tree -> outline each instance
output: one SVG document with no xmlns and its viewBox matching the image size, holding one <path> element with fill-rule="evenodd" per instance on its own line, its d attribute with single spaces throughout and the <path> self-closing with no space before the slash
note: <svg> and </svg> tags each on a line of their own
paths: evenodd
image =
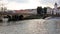
<svg viewBox="0 0 60 34">
<path fill-rule="evenodd" d="M 43 11 L 45 15 L 47 12 L 47 7 L 45 7 L 42 9 L 45 11 Z"/>
<path fill-rule="evenodd" d="M 42 7 L 37 7 L 37 12 L 38 14 L 42 14 Z"/>
</svg>

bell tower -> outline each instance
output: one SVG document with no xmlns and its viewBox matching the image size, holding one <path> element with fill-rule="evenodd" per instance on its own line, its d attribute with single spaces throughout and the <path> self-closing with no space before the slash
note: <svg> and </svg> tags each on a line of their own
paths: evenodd
<svg viewBox="0 0 60 34">
<path fill-rule="evenodd" d="M 54 14 L 56 15 L 58 10 L 57 7 L 57 3 L 55 3 L 54 6 Z"/>
<path fill-rule="evenodd" d="M 57 3 L 55 3 L 54 8 L 57 9 Z"/>
</svg>

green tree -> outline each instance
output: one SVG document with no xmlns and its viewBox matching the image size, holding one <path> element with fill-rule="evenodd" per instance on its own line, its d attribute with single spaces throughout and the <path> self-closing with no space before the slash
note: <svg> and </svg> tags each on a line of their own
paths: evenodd
<svg viewBox="0 0 60 34">
<path fill-rule="evenodd" d="M 45 7 L 42 9 L 45 11 L 43 11 L 45 15 L 47 12 L 47 7 Z"/>
<path fill-rule="evenodd" d="M 42 14 L 42 7 L 37 7 L 37 12 L 38 14 Z"/>
</svg>

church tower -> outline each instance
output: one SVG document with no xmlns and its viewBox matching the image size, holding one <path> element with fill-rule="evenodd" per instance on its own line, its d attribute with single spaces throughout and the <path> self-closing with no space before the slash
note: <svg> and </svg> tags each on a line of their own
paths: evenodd
<svg viewBox="0 0 60 34">
<path fill-rule="evenodd" d="M 55 3 L 54 8 L 57 9 L 57 3 Z"/>
<path fill-rule="evenodd" d="M 57 7 L 57 3 L 55 3 L 54 6 L 54 10 L 53 10 L 55 15 L 56 15 L 58 10 Z"/>
</svg>

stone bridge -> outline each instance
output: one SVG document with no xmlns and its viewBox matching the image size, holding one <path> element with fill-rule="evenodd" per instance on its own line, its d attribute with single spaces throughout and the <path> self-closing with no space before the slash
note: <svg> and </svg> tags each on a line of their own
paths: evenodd
<svg viewBox="0 0 60 34">
<path fill-rule="evenodd" d="M 12 13 L 4 12 L 0 12 L 0 20 L 2 20 L 2 18 L 6 17 L 11 18 L 18 17 L 16 18 L 20 17 L 18 18 L 22 19 L 28 16 L 32 15 L 36 15 L 37 14 L 27 13 Z"/>
</svg>

